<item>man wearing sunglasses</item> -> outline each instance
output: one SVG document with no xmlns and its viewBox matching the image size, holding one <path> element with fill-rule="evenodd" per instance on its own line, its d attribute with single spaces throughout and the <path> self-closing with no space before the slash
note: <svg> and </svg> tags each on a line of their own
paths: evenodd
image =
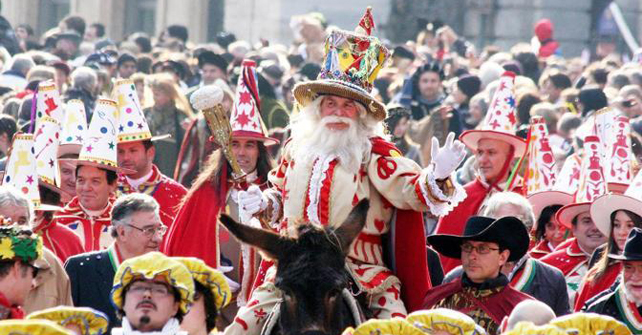
<svg viewBox="0 0 642 335">
<path fill-rule="evenodd" d="M 109 297 L 115 273 L 121 263 L 128 259 L 146 254 L 153 251 L 158 251 L 163 235 L 168 228 L 160 221 L 159 206 L 155 199 L 148 195 L 140 193 L 133 193 L 121 197 L 115 202 L 111 213 L 112 219 L 111 236 L 116 240 L 108 249 L 98 252 L 85 253 L 69 258 L 65 265 L 65 269 L 70 277 L 74 306 L 84 306 L 94 308 L 108 315 L 110 320 L 110 327 L 120 326 Z"/>
<path fill-rule="evenodd" d="M 436 287 L 427 294 L 424 301 L 423 309 L 440 308 L 447 308 L 457 310 L 470 316 L 478 324 L 487 330 L 489 335 L 499 333 L 498 328 L 503 318 L 509 315 L 512 310 L 519 302 L 533 298 L 512 288 L 507 277 L 499 271 L 506 262 L 514 262 L 520 259 L 527 251 L 529 244 L 529 236 L 524 224 L 518 219 L 514 217 L 504 217 L 496 220 L 488 217 L 474 216 L 468 219 L 462 236 L 452 235 L 433 235 L 428 237 L 428 241 L 436 251 L 445 256 L 461 260 L 464 273 L 458 278 L 452 282 Z"/>
</svg>

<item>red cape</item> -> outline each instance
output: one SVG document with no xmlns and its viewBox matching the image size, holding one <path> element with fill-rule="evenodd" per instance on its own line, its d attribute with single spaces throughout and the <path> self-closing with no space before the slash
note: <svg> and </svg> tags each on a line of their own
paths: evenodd
<svg viewBox="0 0 642 335">
<path fill-rule="evenodd" d="M 80 237 L 70 229 L 65 226 L 61 225 L 54 221 L 44 221 L 33 230 L 42 237 L 44 246 L 52 251 L 61 261 L 64 264 L 69 257 L 85 252 Z"/>
<path fill-rule="evenodd" d="M 587 301 L 595 296 L 611 287 L 615 282 L 621 271 L 622 267 L 622 263 L 618 262 L 608 266 L 604 274 L 598 279 L 594 279 L 590 281 L 586 281 L 586 278 L 590 275 L 596 272 L 595 267 L 591 268 L 583 280 L 575 300 L 574 312 L 579 312 Z"/>
<path fill-rule="evenodd" d="M 535 259 L 539 259 L 547 255 L 553 251 L 553 250 L 550 249 L 548 241 L 544 240 L 543 240 L 539 242 L 530 250 L 529 254 L 530 256 L 531 257 Z"/>
<path fill-rule="evenodd" d="M 562 249 L 558 246 L 555 251 L 540 259 L 543 262 L 559 269 L 562 271 L 565 277 L 569 275 L 571 271 L 583 262 L 588 261 L 588 256 L 585 255 L 579 247 L 576 239 L 573 239 L 571 244 L 567 247 Z"/>
<path fill-rule="evenodd" d="M 511 313 L 514 307 L 520 302 L 526 300 L 533 299 L 531 296 L 516 290 L 507 285 L 503 290 L 496 294 L 490 295 L 488 297 L 478 299 L 479 303 L 476 306 L 488 314 L 497 324 L 501 324 L 502 320 Z M 442 300 L 454 294 L 459 292 L 463 289 L 461 276 L 452 282 L 435 287 L 425 297 L 423 304 L 423 309 L 430 309 Z M 474 301 L 470 301 L 471 305 L 474 304 Z"/>
<path fill-rule="evenodd" d="M 197 189 L 183 205 L 178 213 L 174 222 L 169 230 L 161 247 L 161 251 L 169 256 L 173 256 L 196 257 L 201 259 L 209 266 L 215 268 L 219 267 L 219 261 L 217 253 L 218 233 L 218 218 L 221 207 L 219 205 L 219 193 L 212 187 L 211 183 L 206 182 Z"/>
<path fill-rule="evenodd" d="M 111 226 L 111 212 L 113 205 L 117 198 L 112 194 L 109 198 L 108 202 L 108 206 L 103 212 L 100 217 L 94 219 L 93 224 L 91 219 L 84 211 L 81 207 L 77 196 L 72 199 L 61 211 L 55 213 L 53 220 L 60 225 L 67 226 L 78 222 L 83 225 L 84 238 L 80 238 L 84 245 L 84 250 L 87 252 L 100 250 L 100 239 L 101 233 L 104 229 L 104 226 Z"/>
</svg>

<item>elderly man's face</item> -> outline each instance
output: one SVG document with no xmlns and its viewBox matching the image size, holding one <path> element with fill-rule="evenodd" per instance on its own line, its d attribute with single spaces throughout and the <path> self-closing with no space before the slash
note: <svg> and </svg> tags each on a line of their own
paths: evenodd
<svg viewBox="0 0 642 335">
<path fill-rule="evenodd" d="M 642 261 L 623 261 L 623 276 L 625 288 L 629 296 L 627 298 L 632 299 L 637 304 L 642 303 Z"/>
<path fill-rule="evenodd" d="M 577 240 L 580 247 L 590 255 L 599 246 L 607 242 L 607 237 L 599 231 L 590 215 L 589 211 L 578 214 L 577 221 L 572 227 L 572 231 Z"/>
<path fill-rule="evenodd" d="M 503 141 L 492 139 L 480 139 L 478 142 L 477 149 L 475 153 L 479 172 L 487 182 L 497 182 L 499 178 L 506 177 L 507 173 L 503 176 L 500 175 L 507 159 L 511 159 L 513 157 L 509 157 L 511 145 Z"/>
<path fill-rule="evenodd" d="M 332 121 L 325 124 L 325 127 L 331 130 L 347 130 L 350 126 L 349 122 L 342 120 L 342 118 L 348 119 L 356 121 L 359 113 L 357 106 L 357 102 L 353 100 L 336 96 L 327 96 L 323 98 L 320 107 L 320 114 L 322 119 L 328 117 L 335 117 Z"/>
<path fill-rule="evenodd" d="M 131 214 L 128 226 L 120 226 L 116 229 L 118 234 L 117 239 L 119 247 L 127 250 L 128 254 L 135 256 L 139 256 L 152 251 L 158 251 L 164 232 L 165 234 L 166 228 L 161 221 L 159 215 L 153 211 L 138 211 Z"/>
<path fill-rule="evenodd" d="M 149 332 L 161 330 L 168 320 L 176 315 L 179 309 L 179 301 L 175 300 L 174 291 L 172 287 L 162 280 L 142 280 L 136 281 L 129 285 L 125 294 L 125 302 L 123 307 L 124 313 L 130 323 L 135 330 L 142 332 Z"/>
<path fill-rule="evenodd" d="M 501 267 L 507 262 L 510 252 L 506 250 L 500 252 L 498 244 L 493 242 L 469 241 L 465 241 L 462 245 L 461 257 L 463 270 L 471 281 L 475 283 L 481 283 L 489 279 L 496 278 L 498 275 Z"/>
<path fill-rule="evenodd" d="M 0 207 L 0 217 L 4 217 L 4 219 L 10 219 L 13 224 L 24 225 L 29 225 L 29 213 L 27 207 L 10 204 Z"/>
</svg>

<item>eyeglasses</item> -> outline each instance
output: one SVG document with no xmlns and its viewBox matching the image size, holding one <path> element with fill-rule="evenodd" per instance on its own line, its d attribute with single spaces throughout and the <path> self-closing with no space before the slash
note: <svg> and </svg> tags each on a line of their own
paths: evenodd
<svg viewBox="0 0 642 335">
<path fill-rule="evenodd" d="M 468 253 L 472 253 L 473 249 L 474 250 L 479 254 L 486 254 L 490 253 L 491 250 L 501 250 L 498 248 L 492 248 L 486 245 L 482 245 L 476 246 L 476 247 L 470 244 L 462 244 L 461 247 L 462 252 Z"/>
<path fill-rule="evenodd" d="M 166 233 L 168 228 L 164 225 L 160 225 L 159 227 L 154 227 L 140 228 L 130 224 L 124 224 L 127 226 L 131 228 L 133 228 L 140 231 L 147 237 L 151 237 L 155 235 L 155 234 L 159 234 L 162 236 Z"/>
<path fill-rule="evenodd" d="M 149 285 L 141 284 L 132 284 L 128 291 L 134 294 L 139 295 L 143 295 L 147 290 L 154 296 L 162 297 L 167 296 L 170 292 L 170 288 L 163 284 L 153 284 Z"/>
</svg>

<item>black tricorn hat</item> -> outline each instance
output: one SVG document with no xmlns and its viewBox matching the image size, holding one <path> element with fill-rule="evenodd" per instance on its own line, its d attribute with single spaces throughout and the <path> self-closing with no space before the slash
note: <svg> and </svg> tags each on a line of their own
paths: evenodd
<svg viewBox="0 0 642 335">
<path fill-rule="evenodd" d="M 627 238 L 622 255 L 614 254 L 609 254 L 608 257 L 616 260 L 631 261 L 642 261 L 642 229 L 640 228 L 634 227 L 630 232 Z"/>
<path fill-rule="evenodd" d="M 461 244 L 466 241 L 474 241 L 493 242 L 498 244 L 502 248 L 510 251 L 510 255 L 507 261 L 517 261 L 527 252 L 529 245 L 529 236 L 526 228 L 523 222 L 515 217 L 504 217 L 497 219 L 479 216 L 473 216 L 468 219 L 462 236 L 452 235 L 433 235 L 428 237 L 428 243 L 431 244 L 436 251 L 448 257 L 457 259 L 461 259 Z"/>
</svg>

